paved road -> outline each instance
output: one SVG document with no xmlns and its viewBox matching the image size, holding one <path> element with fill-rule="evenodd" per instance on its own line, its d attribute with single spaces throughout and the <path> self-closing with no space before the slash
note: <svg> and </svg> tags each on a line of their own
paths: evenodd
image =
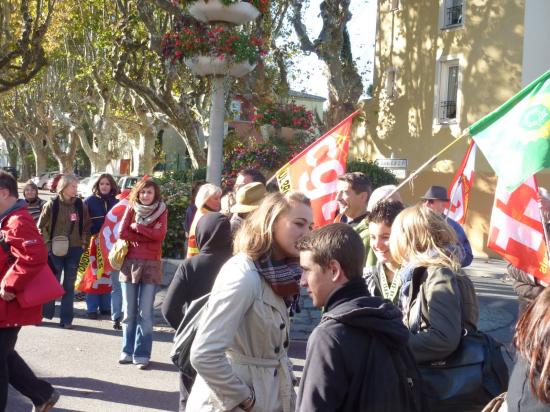
<svg viewBox="0 0 550 412">
<path fill-rule="evenodd" d="M 167 357 L 171 347 L 172 332 L 163 323 L 157 311 L 151 370 L 142 371 L 131 365 L 121 365 L 117 363 L 121 342 L 121 333 L 113 330 L 109 320 L 92 321 L 84 318 L 85 309 L 83 302 L 77 302 L 76 330 L 61 330 L 54 321 L 47 321 L 41 326 L 23 328 L 16 348 L 38 375 L 45 377 L 63 394 L 54 411 L 79 411 L 177 411 L 178 382 L 175 368 Z M 517 314 L 516 297 L 504 275 L 505 265 L 498 261 L 476 260 L 468 272 L 474 281 L 479 296 L 481 308 L 480 328 L 490 333 L 504 343 L 510 343 Z M 301 375 L 307 337 L 321 315 L 305 300 L 302 312 L 294 319 L 290 353 L 295 365 L 296 372 Z M 32 408 L 30 402 L 15 391 L 11 389 L 7 412 L 29 412 Z M 156 307 L 160 305 L 165 291 L 161 290 L 157 295 Z"/>
</svg>

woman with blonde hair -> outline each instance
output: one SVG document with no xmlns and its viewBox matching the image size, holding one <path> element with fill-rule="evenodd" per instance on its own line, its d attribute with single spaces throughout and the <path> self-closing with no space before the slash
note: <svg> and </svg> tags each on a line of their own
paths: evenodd
<svg viewBox="0 0 550 412">
<path fill-rule="evenodd" d="M 88 243 L 89 222 L 88 209 L 81 199 L 77 197 L 78 178 L 73 175 L 63 175 L 60 179 L 56 188 L 58 195 L 50 199 L 44 206 L 37 224 L 49 250 L 49 258 L 55 269 L 55 274 L 59 281 L 63 271 L 63 286 L 65 293 L 61 299 L 60 326 L 69 329 L 73 328 L 72 324 L 74 315 L 73 309 L 74 299 L 74 286 L 79 262 L 82 254 Z M 55 302 L 53 301 L 43 306 L 43 316 L 50 319 L 54 317 L 55 308 Z"/>
<path fill-rule="evenodd" d="M 461 334 L 461 309 L 459 289 L 456 280 L 456 273 L 461 268 L 457 257 L 448 252 L 448 247 L 456 242 L 456 236 L 452 228 L 437 214 L 420 204 L 406 209 L 397 216 L 392 226 L 390 238 L 390 249 L 392 255 L 398 264 L 411 263 L 414 267 L 409 295 L 404 308 L 404 321 L 412 333 L 409 343 L 417 362 L 431 361 L 444 359 L 456 349 L 459 343 Z"/>
<path fill-rule="evenodd" d="M 195 200 L 196 210 L 189 232 L 187 251 L 186 258 L 189 258 L 193 256 L 198 255 L 199 251 L 196 240 L 196 234 L 195 234 L 197 225 L 201 217 L 210 212 L 219 212 L 221 208 L 221 200 L 222 192 L 221 188 L 213 184 L 207 183 L 199 187 Z"/>
<path fill-rule="evenodd" d="M 293 296 L 299 293 L 299 280 L 301 273 L 298 262 L 299 252 L 296 247 L 296 241 L 312 229 L 312 212 L 309 200 L 302 193 L 275 193 L 268 195 L 257 209 L 247 218 L 238 232 L 234 244 L 234 255 L 221 269 L 215 281 L 211 295 L 191 349 L 191 363 L 198 373 L 186 407 L 192 412 L 209 411 L 252 410 L 270 412 L 294 412 L 295 395 L 292 384 L 293 377 L 287 353 L 289 342 L 289 326 L 288 305 Z"/>
<path fill-rule="evenodd" d="M 135 363 L 140 370 L 148 367 L 152 349 L 154 302 L 157 285 L 161 284 L 162 278 L 162 243 L 167 233 L 167 208 L 161 197 L 160 187 L 153 180 L 142 180 L 133 188 L 129 198 L 129 204 L 121 222 L 120 231 L 120 238 L 129 242 L 127 254 L 120 270 L 119 279 L 121 283 L 124 316 L 123 321 L 123 345 L 119 363 L 124 364 Z"/>
</svg>

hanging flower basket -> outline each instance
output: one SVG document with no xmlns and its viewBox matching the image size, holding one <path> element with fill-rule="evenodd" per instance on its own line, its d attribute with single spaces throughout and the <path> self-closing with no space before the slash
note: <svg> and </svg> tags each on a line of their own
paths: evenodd
<svg viewBox="0 0 550 412">
<path fill-rule="evenodd" d="M 256 19 L 260 15 L 260 11 L 253 5 L 247 2 L 236 2 L 232 4 L 226 5 L 219 0 L 210 0 L 206 2 L 203 0 L 198 0 L 189 6 L 188 11 L 193 17 L 202 22 L 228 22 L 236 25 L 240 25 Z"/>
<path fill-rule="evenodd" d="M 249 72 L 255 66 L 261 55 L 265 54 L 261 39 L 237 29 L 219 26 L 211 27 L 190 17 L 185 17 L 179 21 L 171 32 L 165 34 L 162 42 L 163 54 L 165 58 L 173 63 L 185 61 L 191 67 L 189 60 L 193 66 L 197 66 L 195 62 L 208 60 L 210 66 L 223 67 L 223 73 L 214 73 L 219 74 L 235 73 L 241 76 Z"/>
<path fill-rule="evenodd" d="M 209 56 L 195 56 L 193 57 L 184 59 L 185 63 L 195 75 L 230 75 L 234 77 L 241 77 L 247 74 L 253 70 L 256 64 L 252 64 L 246 61 L 235 63 L 227 60 L 223 60 L 217 57 Z"/>
</svg>

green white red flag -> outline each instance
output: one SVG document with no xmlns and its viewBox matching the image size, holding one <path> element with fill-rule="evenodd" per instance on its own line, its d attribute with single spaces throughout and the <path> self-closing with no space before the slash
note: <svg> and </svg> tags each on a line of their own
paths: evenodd
<svg viewBox="0 0 550 412">
<path fill-rule="evenodd" d="M 547 247 L 538 202 L 538 189 L 535 178 L 531 176 L 512 193 L 507 190 L 504 183 L 499 180 L 497 186 L 489 233 L 488 247 L 498 253 L 514 266 L 547 283 L 550 282 Z"/>
</svg>

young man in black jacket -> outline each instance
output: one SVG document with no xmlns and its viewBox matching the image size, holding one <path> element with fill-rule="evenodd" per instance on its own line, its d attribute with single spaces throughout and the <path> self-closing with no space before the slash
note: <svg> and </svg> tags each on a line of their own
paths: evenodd
<svg viewBox="0 0 550 412">
<path fill-rule="evenodd" d="M 324 307 L 324 313 L 320 323 L 315 329 L 308 340 L 305 365 L 298 395 L 297 411 L 309 412 L 314 411 L 347 411 L 392 412 L 422 410 L 418 373 L 412 355 L 407 346 L 409 332 L 402 322 L 401 312 L 392 304 L 377 297 L 369 296 L 362 274 L 365 251 L 361 238 L 348 224 L 336 223 L 317 230 L 297 243 L 300 254 L 300 264 L 303 270 L 301 286 L 306 287 L 315 307 Z"/>
</svg>

